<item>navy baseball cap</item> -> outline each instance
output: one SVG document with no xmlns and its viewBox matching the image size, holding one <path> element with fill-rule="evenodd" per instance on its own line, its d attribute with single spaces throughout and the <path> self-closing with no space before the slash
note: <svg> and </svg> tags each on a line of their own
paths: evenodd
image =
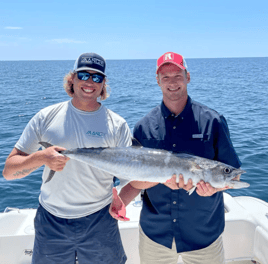
<svg viewBox="0 0 268 264">
<path fill-rule="evenodd" d="M 100 73 L 106 76 L 105 74 L 105 70 L 106 64 L 104 58 L 99 55 L 95 53 L 84 53 L 79 56 L 74 65 L 74 67 L 73 72 L 77 72 L 85 70 L 92 70 Z"/>
</svg>

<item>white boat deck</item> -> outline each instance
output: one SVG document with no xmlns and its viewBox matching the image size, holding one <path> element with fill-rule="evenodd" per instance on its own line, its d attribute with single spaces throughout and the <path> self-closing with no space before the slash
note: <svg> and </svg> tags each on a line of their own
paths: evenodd
<svg viewBox="0 0 268 264">
<path fill-rule="evenodd" d="M 226 221 L 226 227 L 223 236 L 223 240 L 225 251 L 226 263 L 239 264 L 268 264 L 268 204 L 258 199 L 250 197 L 240 197 L 232 198 L 229 194 L 224 194 L 225 207 L 226 211 L 225 217 Z M 30 264 L 34 238 L 34 230 L 33 221 L 36 211 L 35 209 L 10 209 L 4 213 L 0 213 L 0 264 Z M 132 203 L 127 207 L 127 215 L 131 220 L 128 222 L 119 222 L 120 231 L 125 250 L 128 257 L 127 264 L 139 264 L 138 243 L 138 224 L 141 205 L 140 200 Z M 183 263 L 180 259 L 178 263 Z"/>
</svg>

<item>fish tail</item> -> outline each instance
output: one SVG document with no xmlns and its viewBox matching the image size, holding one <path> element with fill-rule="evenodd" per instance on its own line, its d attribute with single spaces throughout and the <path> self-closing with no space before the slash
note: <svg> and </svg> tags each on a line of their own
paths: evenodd
<svg viewBox="0 0 268 264">
<path fill-rule="evenodd" d="M 45 182 L 46 183 L 50 181 L 53 177 L 55 173 L 55 171 L 51 170 L 50 171 L 48 177 Z M 53 145 L 47 142 L 39 142 L 39 144 L 46 148 L 53 146 Z"/>
<path fill-rule="evenodd" d="M 45 182 L 46 183 L 50 181 L 53 177 L 55 173 L 55 171 L 51 170 L 50 171 L 48 177 Z"/>
<path fill-rule="evenodd" d="M 53 145 L 47 142 L 39 142 L 39 144 L 46 148 L 53 146 Z"/>
</svg>

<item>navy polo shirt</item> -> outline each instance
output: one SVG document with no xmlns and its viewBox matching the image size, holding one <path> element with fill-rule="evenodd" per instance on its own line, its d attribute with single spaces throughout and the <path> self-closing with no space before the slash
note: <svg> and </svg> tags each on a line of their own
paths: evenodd
<svg viewBox="0 0 268 264">
<path fill-rule="evenodd" d="M 184 189 L 172 190 L 161 183 L 155 186 L 146 190 L 144 194 L 143 203 L 140 219 L 140 224 L 144 232 L 149 238 L 158 243 L 171 249 L 174 236 L 176 241 L 177 253 L 201 249 L 207 247 L 217 239 L 223 231 L 225 223 L 224 218 L 224 212 L 223 193 L 219 192 L 209 197 L 201 197 L 194 191 L 190 196 Z M 199 103 L 192 100 L 189 96 L 186 106 L 180 115 L 175 116 L 163 103 L 152 110 L 136 124 L 133 133 L 135 138 L 145 147 L 161 149 L 192 154 L 206 158 L 220 161 L 238 168 L 240 167 L 241 163 L 234 149 L 231 141 L 227 124 L 225 118 L 213 110 Z"/>
</svg>

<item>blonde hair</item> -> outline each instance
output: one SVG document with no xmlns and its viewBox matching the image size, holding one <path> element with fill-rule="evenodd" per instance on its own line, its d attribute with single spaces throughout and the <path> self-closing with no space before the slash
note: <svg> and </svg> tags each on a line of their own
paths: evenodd
<svg viewBox="0 0 268 264">
<path fill-rule="evenodd" d="M 64 83 L 63 85 L 66 92 L 70 97 L 73 97 L 74 91 L 73 87 L 73 83 L 72 81 L 76 73 L 75 73 L 72 71 L 69 72 L 69 73 L 65 75 L 64 79 Z M 107 84 L 108 80 L 105 76 L 105 83 L 102 90 L 100 97 L 100 100 L 104 100 L 108 98 L 110 94 L 109 94 L 107 90 L 110 89 L 109 85 Z"/>
</svg>

